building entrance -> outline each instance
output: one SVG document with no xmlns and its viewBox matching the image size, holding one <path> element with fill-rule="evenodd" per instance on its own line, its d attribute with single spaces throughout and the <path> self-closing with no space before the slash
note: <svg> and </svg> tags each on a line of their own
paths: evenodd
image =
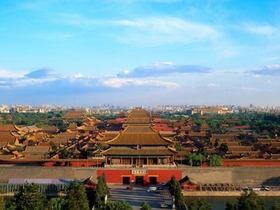
<svg viewBox="0 0 280 210">
<path fill-rule="evenodd" d="M 149 177 L 149 180 L 150 184 L 155 185 L 157 184 L 157 177 Z"/>
<path fill-rule="evenodd" d="M 142 176 L 136 176 L 136 184 L 143 184 L 144 182 L 144 177 Z"/>
<path fill-rule="evenodd" d="M 123 184 L 130 184 L 130 177 L 122 177 L 122 180 Z"/>
</svg>

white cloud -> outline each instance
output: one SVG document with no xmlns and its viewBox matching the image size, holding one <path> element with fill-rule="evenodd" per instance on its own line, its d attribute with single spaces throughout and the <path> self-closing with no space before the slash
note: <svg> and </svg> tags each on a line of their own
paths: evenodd
<svg viewBox="0 0 280 210">
<path fill-rule="evenodd" d="M 76 78 L 83 78 L 85 76 L 83 74 L 79 73 L 78 74 L 74 74 L 73 77 Z"/>
<path fill-rule="evenodd" d="M 133 44 L 158 45 L 168 43 L 188 43 L 204 41 L 212 41 L 217 39 L 220 35 L 218 31 L 212 27 L 204 24 L 188 21 L 178 18 L 166 16 L 162 17 L 150 17 L 142 18 L 131 20 L 123 20 L 111 22 L 116 25 L 124 27 L 124 31 L 120 32 L 118 38 L 121 42 Z"/>
<path fill-rule="evenodd" d="M 122 19 L 118 20 L 106 19 L 98 19 L 85 16 L 81 14 L 60 13 L 53 21 L 62 23 L 78 27 L 85 27 L 89 29 L 93 26 L 108 27 L 111 29 L 114 38 L 123 43 L 136 45 L 147 46 L 176 43 L 188 43 L 206 41 L 213 41 L 218 39 L 221 35 L 216 29 L 208 25 L 200 23 L 189 21 L 179 18 L 168 16 L 154 16 L 132 19 Z"/>
<path fill-rule="evenodd" d="M 155 80 L 137 79 L 133 78 L 129 79 L 125 78 L 120 78 L 114 77 L 116 78 L 110 78 L 102 79 L 102 82 L 105 86 L 113 88 L 119 88 L 125 86 L 142 86 L 159 87 L 174 88 L 178 86 L 176 83 L 159 81 L 160 80 Z"/>
<path fill-rule="evenodd" d="M 154 77 L 159 77 L 171 75 L 190 74 L 190 73 L 195 74 L 208 73 L 212 70 L 210 69 L 212 68 L 195 65 L 178 65 L 174 64 L 171 62 L 157 62 L 153 64 L 148 66 L 141 66 L 134 69 L 130 71 L 125 71 L 121 73 L 120 72 L 117 76 L 124 78 L 135 78 Z"/>
<path fill-rule="evenodd" d="M 54 78 L 58 77 L 58 76 L 53 69 L 45 68 L 40 68 L 42 69 L 35 70 L 31 72 L 27 73 L 29 74 L 23 75 L 29 78 L 36 79 L 47 79 Z"/>
<path fill-rule="evenodd" d="M 273 27 L 266 25 L 247 25 L 245 26 L 248 31 L 249 32 L 254 34 L 258 34 L 262 35 L 269 36 L 275 33 L 276 33 L 277 29 Z"/>
<path fill-rule="evenodd" d="M 280 66 L 279 64 L 276 64 L 272 65 L 268 65 L 263 67 L 263 68 L 255 70 L 248 71 L 247 73 L 254 75 L 258 77 L 261 75 L 276 76 L 280 76 Z"/>
<path fill-rule="evenodd" d="M 5 72 L 9 77 L 0 77 L 0 95 L 13 96 L 5 98 L 5 103 L 16 103 L 20 102 L 29 103 L 36 99 L 36 102 L 45 103 L 47 99 L 49 103 L 58 103 L 71 104 L 75 102 L 79 104 L 87 102 L 91 104 L 108 101 L 116 104 L 121 103 L 129 103 L 134 100 L 139 104 L 143 102 L 147 104 L 152 103 L 165 104 L 167 99 L 184 104 L 190 103 L 202 103 L 211 101 L 218 103 L 237 103 L 242 102 L 248 104 L 254 102 L 262 103 L 258 99 L 258 94 L 264 94 L 277 95 L 279 84 L 277 78 L 273 77 L 254 79 L 245 75 L 246 72 L 223 72 L 216 70 L 206 74 L 196 74 L 192 72 L 186 76 L 182 77 L 183 72 L 172 62 L 157 62 L 149 67 L 157 68 L 159 72 L 152 74 L 148 77 L 117 77 L 119 76 L 95 77 L 85 76 L 79 73 L 72 75 L 61 75 L 54 72 L 44 71 L 33 71 L 29 73 L 29 77 L 27 77 L 28 73 L 23 74 L 19 77 L 10 77 L 13 73 L 6 71 Z M 170 69 L 175 66 L 177 74 L 170 76 Z M 277 71 L 279 65 L 274 65 L 265 67 L 268 69 L 273 69 Z M 126 94 L 131 100 L 127 101 L 121 97 Z M 231 99 L 236 100 L 237 97 L 239 101 L 231 101 Z M 164 78 L 158 75 L 166 75 Z M 26 97 L 21 97 L 24 93 Z M 134 69 L 131 72 L 135 74 Z M 205 73 L 203 69 L 201 73 Z M 49 74 L 57 76 L 49 76 Z M 255 100 L 253 96 L 256 96 Z"/>
<path fill-rule="evenodd" d="M 27 73 L 25 72 L 12 72 L 4 70 L 1 70 L 0 68 L 0 78 L 15 78 L 22 77 Z"/>
<path fill-rule="evenodd" d="M 128 70 L 124 70 L 123 73 L 125 75 L 127 75 L 131 72 Z"/>
<path fill-rule="evenodd" d="M 248 91 L 254 91 L 252 92 L 257 91 L 265 91 L 261 88 L 249 87 L 240 87 L 241 90 Z"/>
<path fill-rule="evenodd" d="M 244 23 L 240 25 L 234 28 L 236 28 L 252 34 L 260 35 L 270 37 L 274 35 L 279 34 L 279 29 L 269 24 L 263 23 L 264 24 L 256 23 Z"/>
<path fill-rule="evenodd" d="M 206 86 L 211 87 L 220 87 L 220 85 L 215 83 L 210 83 Z"/>
<path fill-rule="evenodd" d="M 81 88 L 99 88 L 105 87 L 108 88 L 120 88 L 125 86 L 129 86 L 142 87 L 140 86 L 173 88 L 179 86 L 175 83 L 166 81 L 162 81 L 157 79 L 152 79 L 126 78 L 122 78 L 115 76 L 99 77 L 99 78 L 87 76 L 82 75 L 84 74 L 79 73 L 72 75 L 63 75 L 57 74 L 54 70 L 44 68 L 36 70 L 24 74 L 20 74 L 16 77 L 14 76 L 18 74 L 6 71 L 0 71 L 0 83 L 2 88 L 4 86 L 10 88 L 14 88 L 40 85 L 42 89 L 46 86 L 45 92 L 49 88 L 50 83 L 53 89 L 56 86 L 65 86 L 65 89 L 69 88 L 72 89 L 78 86 Z M 124 75 L 129 73 L 129 71 L 125 70 Z"/>
<path fill-rule="evenodd" d="M 53 19 L 54 22 L 58 22 L 69 25 L 79 27 L 90 27 L 96 25 L 101 25 L 99 26 L 107 25 L 111 22 L 107 21 L 91 18 L 86 17 L 83 15 L 76 13 L 61 13 L 57 15 L 55 19 Z"/>
</svg>

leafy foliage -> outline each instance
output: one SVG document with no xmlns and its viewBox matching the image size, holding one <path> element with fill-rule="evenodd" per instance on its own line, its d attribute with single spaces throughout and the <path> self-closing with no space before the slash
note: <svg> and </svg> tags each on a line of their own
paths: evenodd
<svg viewBox="0 0 280 210">
<path fill-rule="evenodd" d="M 251 191 L 250 192 L 246 192 L 239 197 L 241 198 L 238 198 L 237 210 L 252 210 L 250 209 L 259 210 L 265 210 L 264 201 L 259 197 L 258 196 L 255 192 Z"/>
<path fill-rule="evenodd" d="M 200 198 L 196 200 L 191 203 L 189 207 L 190 210 L 210 210 L 212 209 L 210 204 L 204 199 L 202 198 Z"/>
<path fill-rule="evenodd" d="M 63 210 L 65 209 L 66 201 L 65 199 L 59 197 L 55 197 L 53 198 L 52 198 L 48 201 L 47 210 Z"/>
<path fill-rule="evenodd" d="M 189 153 L 188 153 L 185 155 L 186 163 L 191 166 L 201 166 L 203 161 L 206 159 L 202 154 L 199 154 L 191 152 Z"/>
<path fill-rule="evenodd" d="M 4 197 L 1 196 L 0 199 L 0 210 L 4 210 L 5 208 L 5 201 Z"/>
<path fill-rule="evenodd" d="M 106 205 L 105 209 L 108 210 L 131 210 L 133 209 L 131 205 L 128 202 L 124 201 L 118 201 L 114 202 L 108 202 Z"/>
<path fill-rule="evenodd" d="M 89 203 L 86 194 L 85 188 L 82 184 L 77 181 L 72 181 L 74 182 L 70 182 L 70 183 L 67 190 L 66 201 L 66 209 L 69 210 L 78 210 L 76 209 L 83 210 L 89 210 Z"/>
<path fill-rule="evenodd" d="M 100 175 L 98 178 L 98 182 L 96 190 L 95 202 L 97 206 L 103 208 L 101 207 L 105 206 L 105 198 L 108 194 L 109 192 L 108 187 L 106 183 L 106 178 L 104 172 L 101 177 Z"/>
<path fill-rule="evenodd" d="M 227 153 L 229 149 L 228 150 L 228 145 L 226 143 L 222 143 L 219 148 L 220 151 L 225 154 L 226 153 Z"/>
<path fill-rule="evenodd" d="M 175 206 L 179 209 L 183 209 L 184 207 L 183 195 L 182 192 L 180 184 L 176 179 L 174 175 L 171 178 L 170 182 L 170 186 L 169 190 L 172 196 L 174 196 L 175 200 Z"/>
<path fill-rule="evenodd" d="M 274 202 L 272 207 L 271 210 L 279 210 L 280 208 L 280 202 L 276 202 L 278 201 Z"/>
<path fill-rule="evenodd" d="M 24 125 L 28 126 L 36 124 L 39 125 L 47 125 L 47 119 L 48 119 L 54 116 L 54 114 L 52 113 L 11 113 L 8 115 L 11 115 L 12 119 L 13 120 L 8 121 L 4 121 L 4 123 L 13 123 L 17 125 Z"/>
<path fill-rule="evenodd" d="M 222 157 L 219 155 L 214 154 L 210 156 L 209 157 L 208 162 L 209 166 L 222 166 L 223 161 L 222 163 Z"/>
<path fill-rule="evenodd" d="M 229 202 L 226 202 L 226 206 L 225 210 L 235 210 L 235 206 Z"/>
<path fill-rule="evenodd" d="M 251 209 L 258 210 L 265 210 L 264 202 L 255 192 L 251 191 L 247 191 L 241 195 L 238 199 L 238 203 L 234 205 L 229 203 L 227 203 L 226 210 L 253 210 Z"/>
<path fill-rule="evenodd" d="M 14 199 L 14 203 L 16 208 L 16 210 L 31 210 L 29 209 L 36 210 L 44 210 L 45 208 L 46 201 L 46 197 L 41 193 L 39 189 L 39 185 L 33 183 L 31 184 L 26 184 L 21 187 L 19 192 L 15 195 Z"/>
<path fill-rule="evenodd" d="M 140 210 L 152 210 L 152 209 L 149 204 L 145 201 L 143 202 L 142 202 Z"/>
</svg>

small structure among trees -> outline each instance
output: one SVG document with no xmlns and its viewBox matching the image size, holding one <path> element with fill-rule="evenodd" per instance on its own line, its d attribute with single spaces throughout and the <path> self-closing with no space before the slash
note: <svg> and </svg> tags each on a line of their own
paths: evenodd
<svg viewBox="0 0 280 210">
<path fill-rule="evenodd" d="M 198 185 L 195 181 L 191 179 L 187 176 L 186 176 L 180 180 L 179 181 L 181 188 L 181 189 L 188 190 L 196 190 Z"/>
</svg>

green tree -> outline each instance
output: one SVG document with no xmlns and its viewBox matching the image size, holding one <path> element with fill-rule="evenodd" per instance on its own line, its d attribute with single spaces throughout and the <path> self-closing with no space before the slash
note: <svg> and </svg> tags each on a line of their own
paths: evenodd
<svg viewBox="0 0 280 210">
<path fill-rule="evenodd" d="M 108 210 L 133 210 L 132 206 L 127 202 L 125 201 L 117 201 L 115 202 L 108 202 L 106 205 L 105 209 Z"/>
<path fill-rule="evenodd" d="M 65 209 L 66 201 L 65 199 L 58 197 L 53 197 L 55 198 L 51 198 L 48 202 L 47 206 L 47 210 L 61 210 Z"/>
<path fill-rule="evenodd" d="M 179 181 L 177 181 L 174 175 L 171 177 L 169 190 L 171 195 L 174 196 L 175 200 L 175 206 L 179 209 L 183 209 L 184 207 L 183 195 L 182 192 L 181 187 Z"/>
<path fill-rule="evenodd" d="M 76 209 L 83 210 L 89 210 L 89 203 L 86 195 L 86 191 L 84 186 L 80 183 L 77 181 L 71 181 L 69 185 L 67 190 L 66 199 L 66 209 L 69 210 L 78 210 Z"/>
<path fill-rule="evenodd" d="M 196 153 L 193 152 L 187 153 L 185 156 L 186 163 L 191 166 L 201 166 L 204 160 L 205 162 L 206 158 L 203 154 L 204 154 L 204 151 L 203 150 L 199 150 L 201 151 Z"/>
<path fill-rule="evenodd" d="M 214 146 L 216 149 L 219 145 L 219 139 L 216 138 L 214 145 Z"/>
<path fill-rule="evenodd" d="M 185 156 L 185 158 L 187 165 L 193 166 L 193 156 L 196 154 L 189 152 L 191 153 L 187 153 Z"/>
<path fill-rule="evenodd" d="M 274 201 L 272 208 L 271 206 L 271 210 L 279 210 L 280 208 L 280 202 L 276 201 L 275 203 Z"/>
<path fill-rule="evenodd" d="M 100 175 L 97 179 L 99 180 L 98 181 L 96 191 L 95 202 L 98 207 L 103 208 L 101 207 L 105 206 L 105 199 L 109 192 L 108 187 L 106 183 L 106 178 L 104 172 L 101 177 Z"/>
<path fill-rule="evenodd" d="M 235 205 L 235 209 L 238 210 L 253 210 L 251 209 L 258 210 L 265 210 L 264 202 L 255 192 L 251 191 L 247 191 L 241 195 L 238 199 L 238 203 Z"/>
<path fill-rule="evenodd" d="M 58 126 L 57 126 L 60 132 L 66 132 L 68 127 L 68 125 L 66 124 L 58 124 Z"/>
<path fill-rule="evenodd" d="M 210 166 L 222 166 L 223 161 L 222 163 L 222 157 L 219 155 L 214 154 L 210 156 L 208 160 L 209 167 Z"/>
<path fill-rule="evenodd" d="M 15 198 L 12 199 L 8 201 L 6 201 L 5 206 L 5 210 L 16 210 L 17 206 L 15 200 Z"/>
<path fill-rule="evenodd" d="M 4 197 L 1 196 L 0 199 L 0 210 L 4 210 L 5 208 L 5 201 Z"/>
<path fill-rule="evenodd" d="M 152 210 L 152 209 L 149 204 L 145 201 L 143 202 L 142 202 L 140 210 Z"/>
<path fill-rule="evenodd" d="M 227 200 L 226 205 L 226 206 L 225 210 L 235 210 L 235 206 L 229 202 Z"/>
<path fill-rule="evenodd" d="M 225 143 L 221 143 L 221 144 L 219 148 L 220 151 L 225 154 L 226 153 L 228 152 L 228 145 Z"/>
<path fill-rule="evenodd" d="M 54 151 L 58 149 L 58 146 L 52 141 L 50 141 L 50 145 L 52 150 Z"/>
<path fill-rule="evenodd" d="M 198 198 L 200 199 L 197 199 L 190 204 L 189 209 L 190 210 L 210 210 L 212 209 L 210 204 L 203 198 Z"/>
<path fill-rule="evenodd" d="M 33 183 L 31 184 L 26 184 L 21 187 L 19 191 L 15 196 L 14 199 L 16 207 L 16 210 L 31 210 L 29 209 L 36 210 L 43 210 L 45 209 L 46 199 L 45 195 L 44 195 L 40 192 L 39 185 Z"/>
<path fill-rule="evenodd" d="M 59 157 L 62 159 L 68 159 L 72 157 L 73 156 L 73 152 L 69 150 L 65 149 L 64 149 L 60 152 Z"/>
<path fill-rule="evenodd" d="M 196 153 L 197 155 L 201 155 L 200 154 L 204 157 L 207 157 L 208 155 L 207 149 L 203 148 L 201 148 L 199 149 L 198 150 Z"/>
</svg>

